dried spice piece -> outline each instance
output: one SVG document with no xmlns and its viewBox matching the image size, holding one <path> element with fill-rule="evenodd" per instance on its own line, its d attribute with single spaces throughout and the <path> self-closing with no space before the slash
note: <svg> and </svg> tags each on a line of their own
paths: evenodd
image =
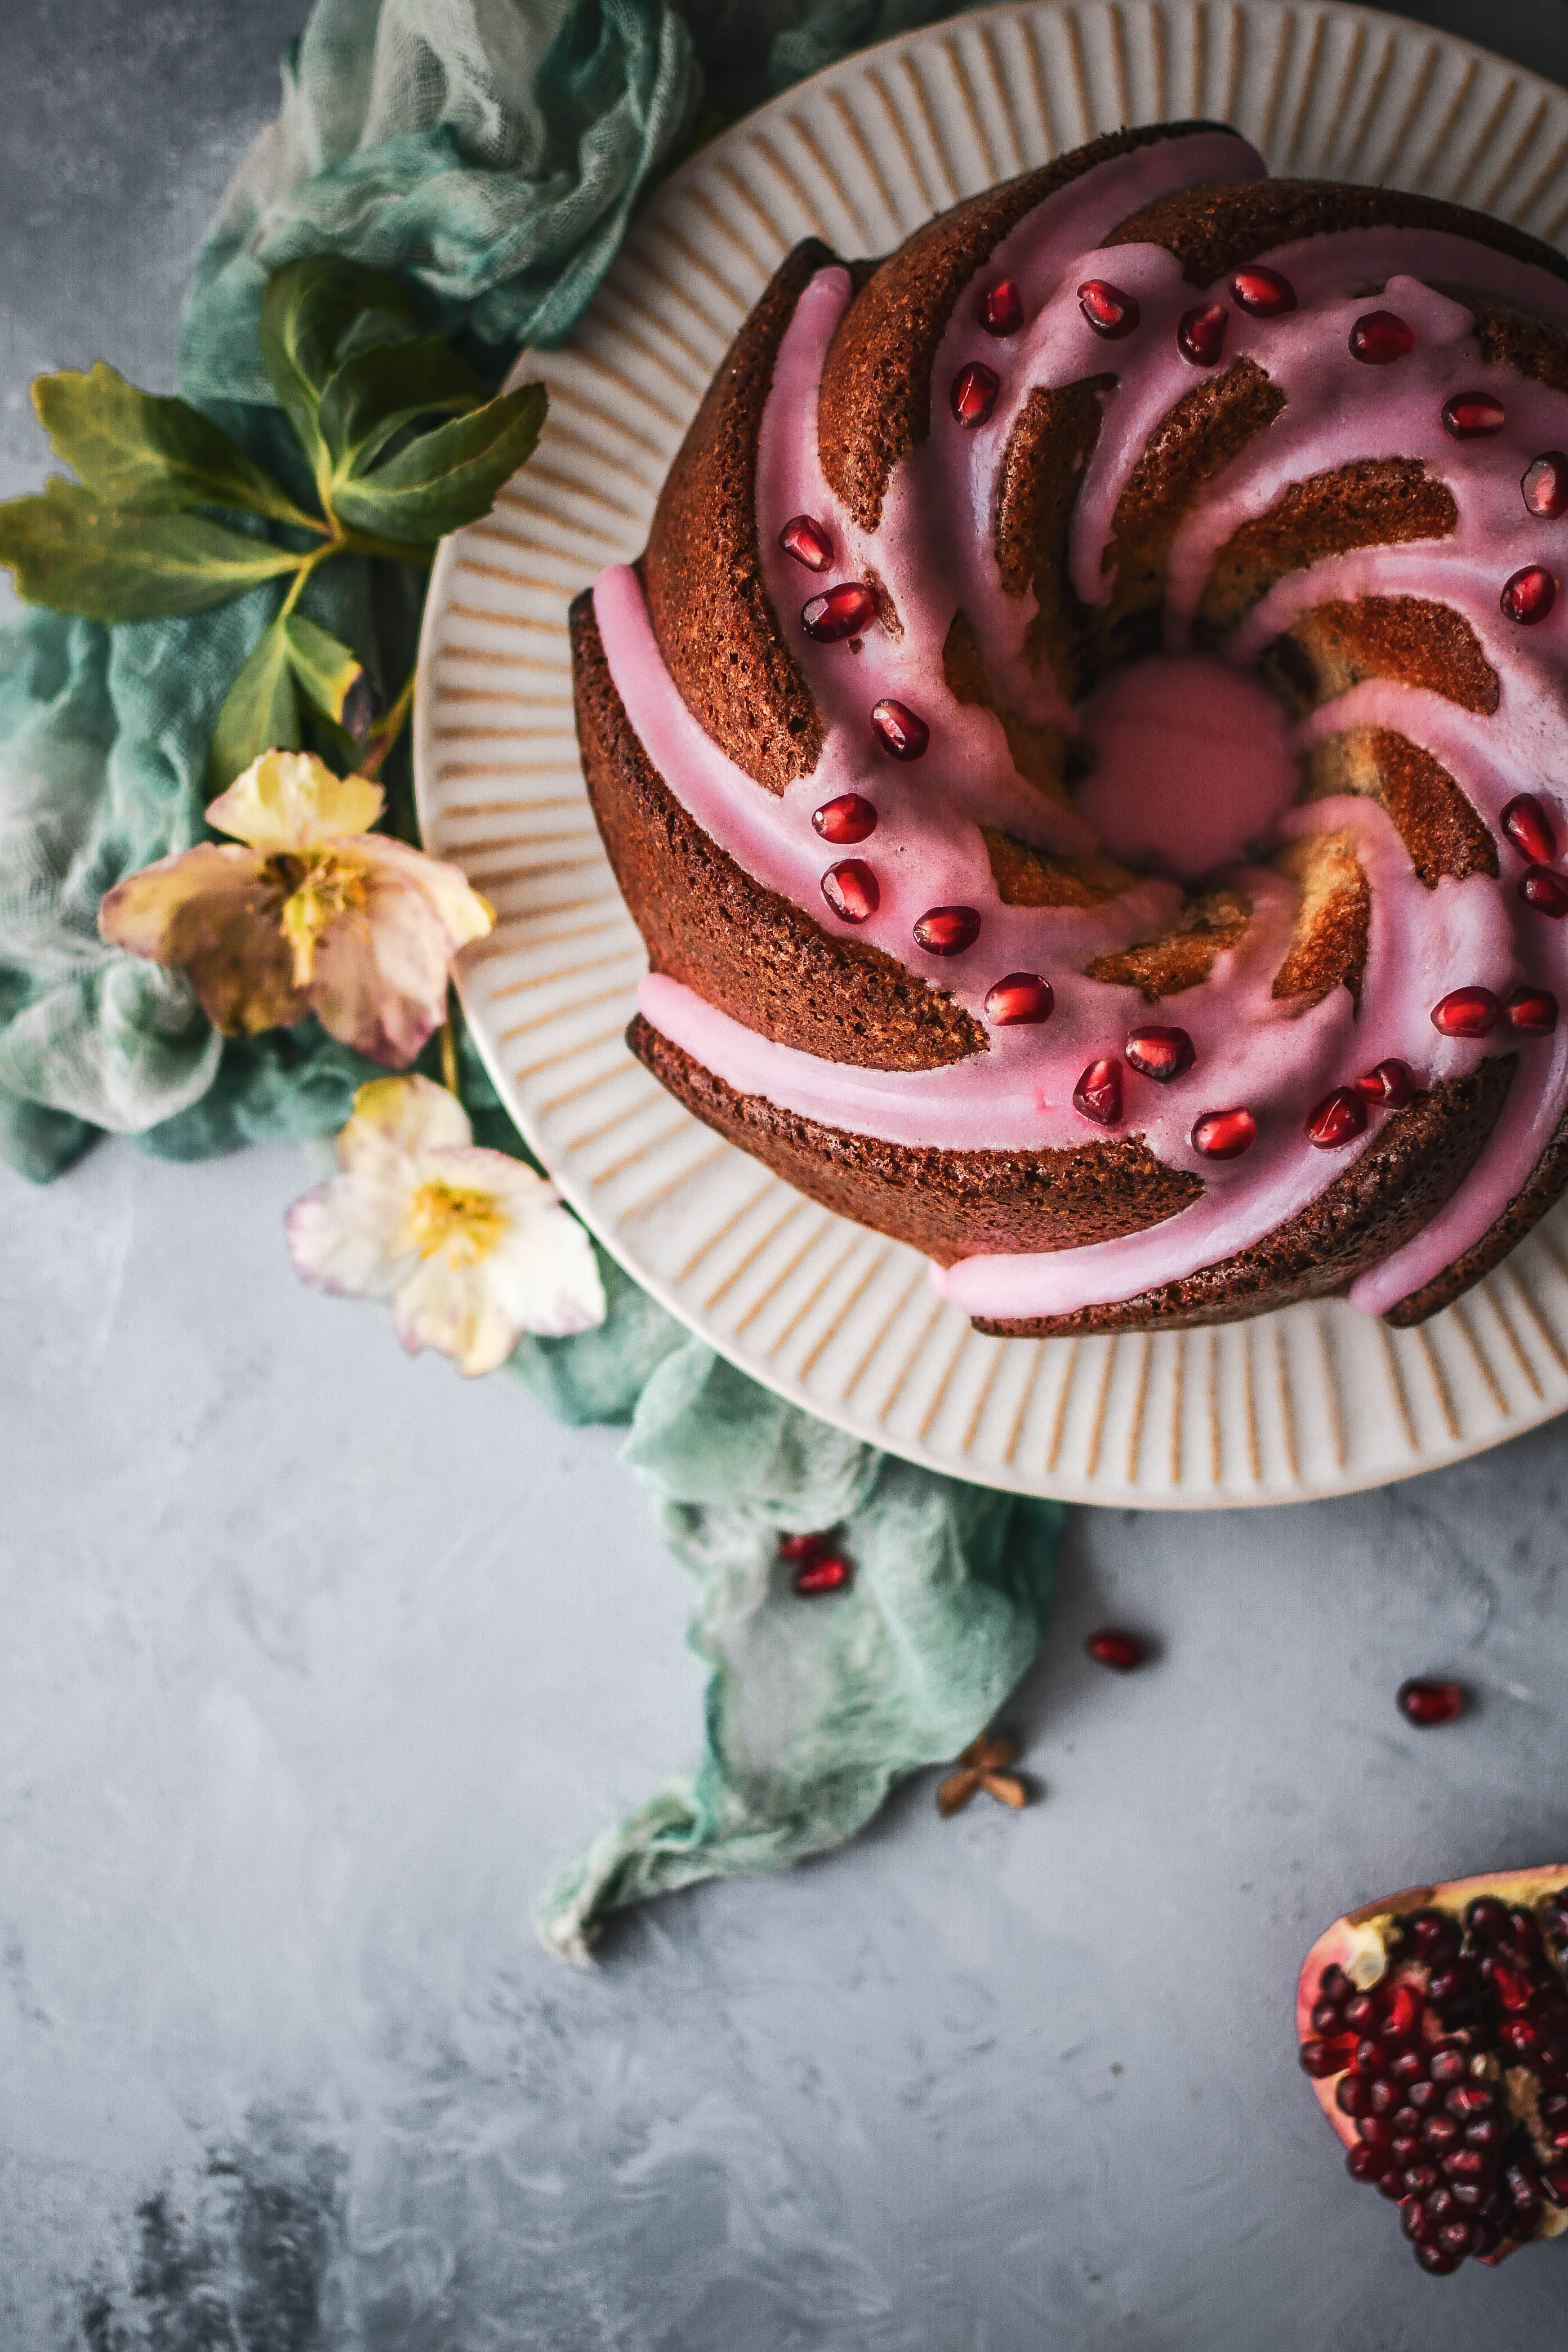
<svg viewBox="0 0 1568 2352">
<path fill-rule="evenodd" d="M 1022 1809 L 1028 1801 L 1028 1788 L 1021 1777 L 1005 1769 L 1014 1763 L 1018 1752 L 1016 1743 L 1004 1733 L 989 1732 L 981 1735 L 963 1751 L 938 1789 L 936 1801 L 939 1812 L 944 1820 L 965 1807 L 981 1790 L 1013 1810 Z"/>
</svg>

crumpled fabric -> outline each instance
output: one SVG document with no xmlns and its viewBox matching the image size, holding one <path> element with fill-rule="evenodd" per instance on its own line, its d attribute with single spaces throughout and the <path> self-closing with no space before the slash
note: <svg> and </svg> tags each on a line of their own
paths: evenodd
<svg viewBox="0 0 1568 2352">
<path fill-rule="evenodd" d="M 852 1835 L 900 1775 L 952 1755 L 980 1730 L 1029 1663 L 1044 1626 L 1060 1509 L 977 1489 L 893 1460 L 785 1405 L 696 1341 L 600 1252 L 611 1311 L 602 1328 L 564 1340 L 524 1340 L 513 1370 L 560 1418 L 630 1423 L 626 1456 L 652 1493 L 661 1532 L 695 1580 L 691 1640 L 712 1670 L 700 1764 L 603 1836 L 548 1892 L 538 1924 L 552 1948 L 580 1958 L 614 1907 L 714 1874 L 775 1868 Z M 259 360 L 256 329 L 265 276 L 288 259 L 325 249 L 407 275 L 425 289 L 432 318 L 496 382 L 520 343 L 558 341 L 593 298 L 639 195 L 689 139 L 857 47 L 948 13 L 940 0 L 320 0 L 283 63 L 283 107 L 239 169 L 199 260 L 180 341 L 180 389 L 299 488 L 298 463 Z M 122 877 L 204 836 L 205 754 L 221 698 L 279 605 L 274 583 L 203 614 L 116 627 L 34 609 L 0 630 L 0 1158 L 34 1181 L 58 1176 L 105 1130 L 176 1160 L 336 1130 L 373 1066 L 310 1022 L 253 1039 L 219 1040 L 183 977 L 108 950 L 96 931 L 100 899 Z M 416 653 L 422 583 L 409 568 L 341 558 L 314 576 L 300 609 L 355 646 L 384 706 L 396 694 Z M 779 1535 L 835 1528 L 857 1570 L 848 1589 L 808 1601 L 795 1593 L 778 1558 Z M 480 1139 L 524 1151 L 471 1054 L 464 1084 Z M 405 746 L 384 773 L 394 824 L 413 834 Z"/>
</svg>

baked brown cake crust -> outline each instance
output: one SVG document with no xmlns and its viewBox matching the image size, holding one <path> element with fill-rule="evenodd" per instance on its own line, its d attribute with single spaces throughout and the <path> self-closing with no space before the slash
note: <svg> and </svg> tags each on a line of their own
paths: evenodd
<svg viewBox="0 0 1568 2352">
<path fill-rule="evenodd" d="M 1518 1060 L 1510 1054 L 1489 1057 L 1474 1072 L 1416 1096 L 1308 1209 L 1275 1228 L 1263 1241 L 1185 1278 L 1144 1291 L 1117 1304 L 1087 1307 L 1072 1315 L 1013 1320 L 976 1318 L 976 1328 L 997 1336 L 1046 1338 L 1099 1331 L 1189 1328 L 1262 1313 L 1298 1300 L 1342 1293 L 1358 1275 L 1413 1237 L 1449 1199 L 1468 1173 L 1501 1110 Z"/>
</svg>

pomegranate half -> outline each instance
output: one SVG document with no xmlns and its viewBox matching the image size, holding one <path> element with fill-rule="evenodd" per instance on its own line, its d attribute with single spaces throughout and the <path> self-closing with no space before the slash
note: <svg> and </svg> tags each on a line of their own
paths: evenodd
<svg viewBox="0 0 1568 2352">
<path fill-rule="evenodd" d="M 1492 2266 L 1525 2243 L 1568 2231 L 1568 1864 L 1410 1888 L 1347 1914 L 1316 1941 L 1302 1968 L 1296 2003 L 1300 2055 L 1324 2113 L 1347 2149 L 1347 2170 L 1398 2207 L 1419 2266 L 1436 2276 L 1452 2273 L 1469 2256 Z"/>
</svg>

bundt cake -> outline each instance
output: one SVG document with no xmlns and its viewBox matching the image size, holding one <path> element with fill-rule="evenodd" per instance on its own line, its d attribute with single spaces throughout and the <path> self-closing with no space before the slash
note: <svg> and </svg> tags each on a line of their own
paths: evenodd
<svg viewBox="0 0 1568 2352">
<path fill-rule="evenodd" d="M 958 205 L 875 263 L 804 243 L 781 264 L 713 382 L 668 478 L 640 563 L 606 570 L 571 616 L 581 752 L 602 836 L 651 958 L 629 1042 L 648 1068 L 700 1118 L 819 1202 L 928 1253 L 939 1287 L 990 1333 L 1038 1335 L 1220 1321 L 1332 1292 L 1400 1324 L 1424 1318 L 1491 1268 L 1568 1180 L 1565 810 L 1568 597 L 1568 262 L 1506 224 L 1394 189 L 1269 179 L 1257 152 L 1225 126 L 1192 121 L 1121 131 Z"/>
</svg>

